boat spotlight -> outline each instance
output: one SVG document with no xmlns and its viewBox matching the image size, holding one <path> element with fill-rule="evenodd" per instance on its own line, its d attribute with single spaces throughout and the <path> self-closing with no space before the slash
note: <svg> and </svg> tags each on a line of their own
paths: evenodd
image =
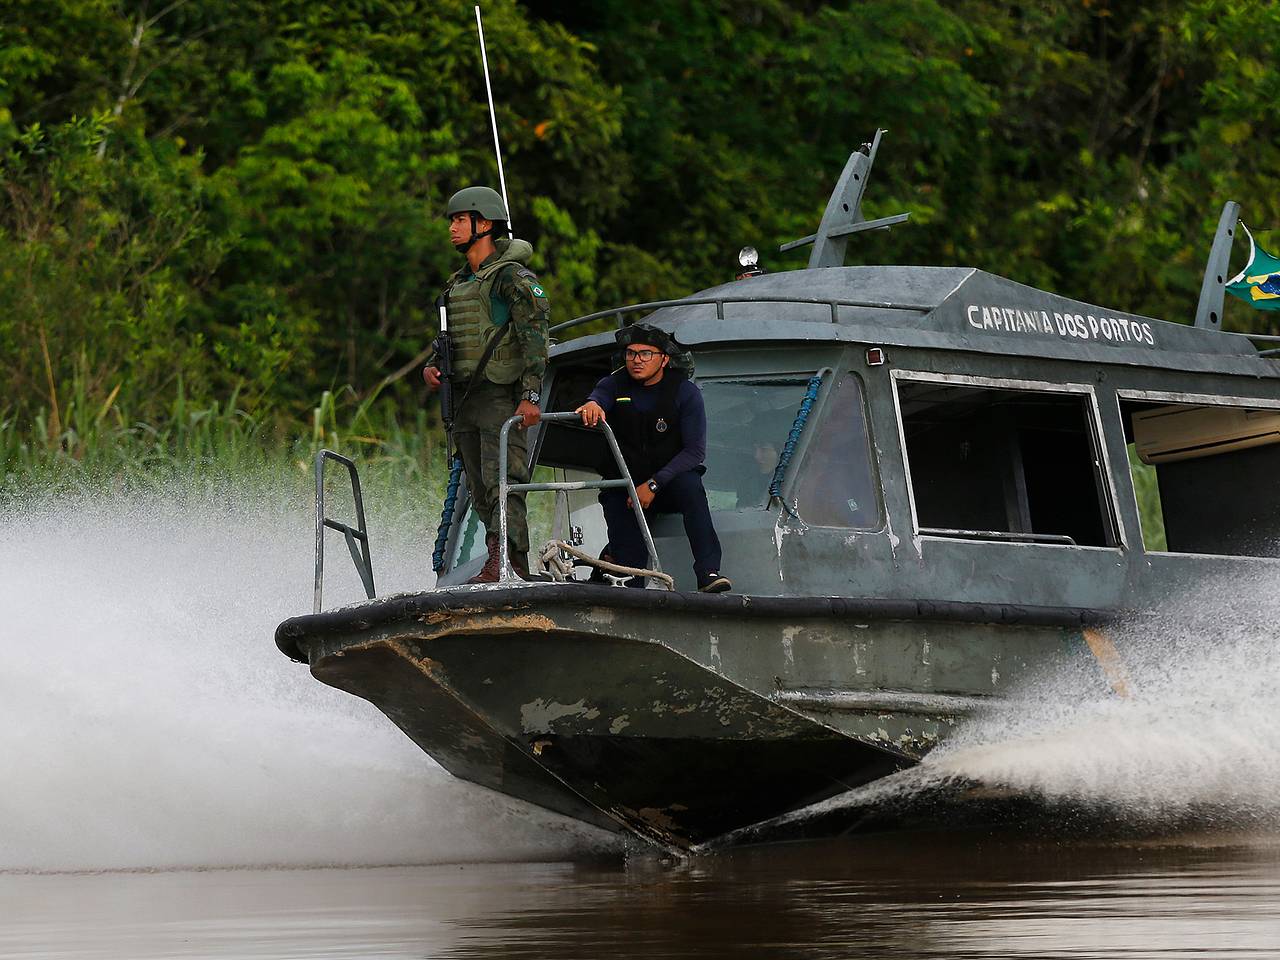
<svg viewBox="0 0 1280 960">
<path fill-rule="evenodd" d="M 759 266 L 759 252 L 752 246 L 745 246 L 739 252 L 738 256 L 739 270 L 735 278 L 739 280 L 760 275 L 765 272 L 763 268 Z"/>
</svg>

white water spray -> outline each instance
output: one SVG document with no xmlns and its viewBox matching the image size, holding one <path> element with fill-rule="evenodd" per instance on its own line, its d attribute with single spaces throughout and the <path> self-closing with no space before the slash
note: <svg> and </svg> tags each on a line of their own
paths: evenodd
<svg viewBox="0 0 1280 960">
<path fill-rule="evenodd" d="M 1146 820 L 1205 814 L 1229 821 L 1235 818 L 1280 822 L 1280 741 L 1272 733 L 1273 718 L 1280 713 L 1280 646 L 1277 642 L 1277 575 L 1203 585 L 1194 595 L 1182 595 L 1164 614 L 1111 629 L 1131 680 L 1131 696 L 1118 697 L 1105 688 L 1097 665 L 1086 658 L 1026 686 L 999 712 L 968 725 L 926 760 L 920 773 L 934 777 L 961 777 L 1041 797 L 1110 807 L 1128 816 Z"/>
<path fill-rule="evenodd" d="M 277 651 L 271 638 L 279 620 L 310 611 L 313 533 L 309 504 L 231 488 L 223 495 L 175 490 L 162 495 L 59 498 L 5 511 L 0 558 L 0 871 L 392 863 L 559 858 L 603 842 L 595 832 L 451 778 L 369 704 L 324 686 Z M 428 586 L 431 517 L 379 528 L 377 515 L 371 518 L 379 594 Z M 336 534 L 326 578 L 326 608 L 360 596 L 357 579 Z"/>
<path fill-rule="evenodd" d="M 885 816 L 920 816 L 927 822 L 960 822 L 967 804 L 1013 799 L 1044 803 L 1055 819 L 1066 809 L 1119 829 L 1132 826 L 1145 833 L 1206 828 L 1236 842 L 1273 843 L 1280 828 L 1280 741 L 1272 731 L 1273 718 L 1280 713 L 1280 645 L 1276 638 L 1280 612 L 1280 571 L 1252 578 L 1205 583 L 1183 594 L 1160 617 L 1147 617 L 1105 630 L 1119 648 L 1130 695 L 1117 695 L 1081 641 L 1072 656 L 1024 681 L 1001 705 L 964 723 L 918 766 L 778 818 L 747 833 L 749 839 L 795 835 L 814 819 L 855 826 Z"/>
</svg>

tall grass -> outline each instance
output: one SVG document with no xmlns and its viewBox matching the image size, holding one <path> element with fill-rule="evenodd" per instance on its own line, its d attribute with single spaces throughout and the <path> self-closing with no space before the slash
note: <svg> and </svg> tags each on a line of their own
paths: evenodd
<svg viewBox="0 0 1280 960">
<path fill-rule="evenodd" d="M 307 497 L 312 489 L 315 455 L 328 448 L 356 460 L 367 497 L 382 500 L 380 513 L 411 512 L 421 517 L 424 506 L 438 511 L 446 476 L 443 435 L 422 409 L 409 422 L 401 419 L 390 405 L 355 404 L 353 391 L 324 392 L 308 420 L 291 422 L 245 411 L 234 394 L 223 402 L 192 404 L 180 385 L 165 417 L 158 423 L 133 419 L 115 403 L 115 391 L 101 404 L 92 404 L 77 390 L 55 415 L 44 409 L 23 425 L 12 412 L 0 411 L 0 504 L 61 493 L 137 492 L 180 485 L 186 489 L 223 488 L 240 484 L 279 489 L 282 495 Z"/>
</svg>

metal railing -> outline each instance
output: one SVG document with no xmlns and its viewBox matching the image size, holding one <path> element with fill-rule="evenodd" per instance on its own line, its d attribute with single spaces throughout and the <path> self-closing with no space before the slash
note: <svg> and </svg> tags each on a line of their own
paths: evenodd
<svg viewBox="0 0 1280 960">
<path fill-rule="evenodd" d="M 589 314 L 552 326 L 549 332 L 554 334 L 604 318 L 615 317 L 619 328 L 624 327 L 623 316 L 638 312 L 649 312 L 666 307 L 681 306 L 715 305 L 717 321 L 725 320 L 725 304 L 754 303 L 804 304 L 830 307 L 831 323 L 838 323 L 838 307 L 851 307 L 908 311 L 927 313 L 937 308 L 939 304 L 920 304 L 885 301 L 771 296 L 755 297 L 691 297 L 647 302 L 612 308 Z M 1280 335 L 1220 330 L 1214 332 L 1266 343 L 1280 343 Z M 1259 357 L 1272 357 L 1280 355 L 1280 347 L 1258 350 Z"/>
<path fill-rule="evenodd" d="M 324 557 L 324 532 L 326 527 L 340 531 L 343 535 L 368 598 L 374 599 L 375 591 L 368 536 L 357 469 L 352 460 L 326 449 L 317 452 L 315 465 L 316 487 L 316 542 L 314 600 L 313 613 L 321 612 Z M 324 482 L 326 461 L 332 459 L 347 467 L 351 481 L 356 515 L 357 528 L 325 516 L 325 497 Z"/>
<path fill-rule="evenodd" d="M 838 322 L 838 308 L 842 306 L 920 312 L 926 313 L 936 308 L 937 304 L 898 303 L 890 301 L 853 300 L 847 299 L 770 296 L 760 297 L 739 296 L 735 297 L 693 297 L 655 301 L 617 307 L 578 317 L 551 327 L 549 332 L 553 334 L 600 319 L 613 316 L 617 318 L 619 327 L 623 326 L 622 317 L 630 313 L 650 311 L 671 306 L 716 305 L 716 320 L 725 320 L 724 309 L 725 304 L 750 303 L 779 303 L 820 305 L 830 307 L 831 323 Z"/>
<path fill-rule="evenodd" d="M 1218 330 L 1217 332 L 1224 333 L 1230 336 L 1241 337 L 1247 338 L 1251 341 L 1260 341 L 1263 343 L 1280 343 L 1280 335 L 1249 333 Z M 1280 355 L 1280 348 L 1271 348 L 1258 350 L 1258 357 L 1272 357 Z"/>
<path fill-rule="evenodd" d="M 962 540 L 979 540 L 1001 542 L 1036 543 L 1068 545 L 1077 546 L 1075 539 L 1067 535 L 1025 532 L 922 527 L 918 531 L 923 535 Z"/>
<path fill-rule="evenodd" d="M 499 447 L 499 582 L 505 583 L 520 579 L 511 566 L 507 536 L 508 526 L 507 497 L 512 492 L 567 491 L 595 489 L 626 488 L 648 553 L 648 569 L 657 572 L 661 570 L 652 537 L 632 479 L 615 437 L 607 422 L 601 420 L 594 429 L 602 430 L 622 477 L 614 480 L 582 481 L 563 481 L 510 484 L 507 472 L 509 434 L 514 425 L 522 423 L 522 417 L 517 415 L 508 419 L 501 428 Z M 541 422 L 572 421 L 581 425 L 581 417 L 575 412 L 542 413 Z"/>
</svg>

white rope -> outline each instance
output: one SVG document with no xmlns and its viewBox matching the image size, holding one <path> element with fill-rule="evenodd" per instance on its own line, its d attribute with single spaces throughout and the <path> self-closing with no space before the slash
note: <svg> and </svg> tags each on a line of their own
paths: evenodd
<svg viewBox="0 0 1280 960">
<path fill-rule="evenodd" d="M 624 566 L 600 559 L 585 552 L 562 540 L 549 540 L 542 548 L 538 558 L 543 570 L 558 582 L 568 580 L 574 565 L 565 559 L 563 554 L 567 554 L 595 568 L 624 577 L 639 576 L 655 580 L 663 584 L 667 590 L 674 590 L 674 582 L 671 576 L 656 570 Z"/>
</svg>

